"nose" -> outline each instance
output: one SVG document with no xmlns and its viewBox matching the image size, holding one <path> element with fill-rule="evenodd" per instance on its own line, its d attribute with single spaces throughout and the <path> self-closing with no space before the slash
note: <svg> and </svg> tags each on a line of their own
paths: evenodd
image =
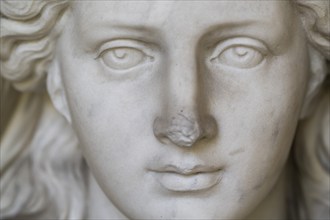
<svg viewBox="0 0 330 220">
<path fill-rule="evenodd" d="M 163 101 L 162 112 L 155 118 L 153 126 L 154 135 L 160 142 L 168 144 L 170 142 L 176 146 L 185 147 L 192 147 L 200 140 L 205 139 L 209 139 L 215 136 L 217 132 L 217 125 L 215 119 L 207 111 L 207 97 L 204 97 L 205 92 L 203 90 L 204 87 L 199 75 L 198 66 L 195 57 L 191 55 L 193 53 L 186 48 L 182 50 L 189 53 L 187 54 L 182 54 L 178 57 L 172 59 L 181 61 L 180 63 L 174 62 L 169 62 L 168 68 L 166 74 L 166 80 L 163 82 L 167 84 L 163 88 Z"/>
<path fill-rule="evenodd" d="M 206 116 L 202 119 L 198 118 L 194 115 L 187 115 L 183 113 L 179 113 L 174 116 L 161 118 L 161 117 L 156 118 L 154 122 L 154 133 L 158 140 L 165 144 L 169 141 L 175 145 L 181 147 L 191 147 L 195 145 L 199 140 L 205 139 L 209 139 L 215 136 L 217 128 L 214 118 L 211 116 Z"/>
</svg>

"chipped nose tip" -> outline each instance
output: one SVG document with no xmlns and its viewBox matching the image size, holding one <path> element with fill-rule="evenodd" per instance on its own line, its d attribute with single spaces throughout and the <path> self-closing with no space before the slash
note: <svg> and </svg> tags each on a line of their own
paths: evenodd
<svg viewBox="0 0 330 220">
<path fill-rule="evenodd" d="M 199 122 L 194 118 L 190 118 L 184 115 L 180 114 L 178 116 L 170 118 L 172 120 L 165 121 L 161 119 L 157 118 L 154 124 L 154 133 L 157 138 L 163 143 L 167 140 L 178 146 L 183 147 L 191 147 L 200 139 L 204 136 L 203 131 Z"/>
<path fill-rule="evenodd" d="M 201 137 L 201 133 L 202 133 L 196 121 L 195 123 L 188 125 L 190 124 L 180 125 L 174 125 L 171 127 L 169 129 L 166 133 L 167 133 L 167 137 L 174 143 L 180 146 L 186 147 L 190 147 Z"/>
</svg>

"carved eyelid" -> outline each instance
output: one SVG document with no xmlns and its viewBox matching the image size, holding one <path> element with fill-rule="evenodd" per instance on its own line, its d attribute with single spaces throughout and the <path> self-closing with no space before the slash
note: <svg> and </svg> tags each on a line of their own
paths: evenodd
<svg viewBox="0 0 330 220">
<path fill-rule="evenodd" d="M 264 43 L 259 40 L 254 39 L 245 37 L 240 37 L 236 38 L 231 38 L 220 42 L 216 45 L 211 54 L 209 61 L 211 62 L 211 60 L 215 58 L 221 54 L 226 50 L 229 48 L 234 47 L 245 47 L 253 49 L 259 52 L 263 55 L 265 56 L 269 51 L 267 47 Z"/>
<path fill-rule="evenodd" d="M 103 53 L 111 49 L 124 48 L 130 48 L 134 49 L 139 50 L 147 56 L 151 57 L 152 59 L 154 56 L 155 50 L 153 46 L 138 40 L 128 39 L 115 39 L 104 43 L 97 51 L 95 60 L 101 57 Z"/>
</svg>

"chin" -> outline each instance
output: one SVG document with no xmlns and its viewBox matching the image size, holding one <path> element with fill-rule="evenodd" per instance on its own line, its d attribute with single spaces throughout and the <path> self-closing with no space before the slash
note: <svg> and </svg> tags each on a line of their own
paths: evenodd
<svg viewBox="0 0 330 220">
<path fill-rule="evenodd" d="M 219 199 L 214 198 L 210 199 L 210 197 L 206 196 L 195 197 L 193 198 L 188 194 L 184 195 L 180 195 L 181 198 L 173 198 L 166 201 L 161 201 L 162 199 L 158 198 L 159 200 L 155 199 L 155 202 L 150 203 L 150 205 L 145 205 L 143 208 L 139 209 L 135 206 L 134 209 L 127 210 L 126 216 L 130 219 L 188 219 L 186 220 L 195 219 L 203 220 L 210 219 L 243 219 L 248 213 L 250 206 L 245 206 L 244 209 L 240 209 L 241 204 L 237 203 L 235 207 L 226 207 L 226 201 L 219 201 Z M 233 204 L 233 200 L 229 203 Z"/>
</svg>

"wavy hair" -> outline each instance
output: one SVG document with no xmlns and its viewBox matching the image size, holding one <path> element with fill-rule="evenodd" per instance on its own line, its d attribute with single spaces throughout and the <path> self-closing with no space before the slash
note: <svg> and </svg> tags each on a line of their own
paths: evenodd
<svg viewBox="0 0 330 220">
<path fill-rule="evenodd" d="M 85 212 L 86 190 L 86 178 L 87 168 L 78 147 L 78 141 L 69 124 L 54 109 L 44 89 L 48 65 L 52 59 L 57 37 L 62 26 L 61 22 L 69 5 L 69 1 L 53 0 L 46 1 L 1 1 L 1 22 L 0 27 L 1 51 L 0 55 L 1 67 L 1 119 L 1 151 L 1 162 L 0 166 L 1 174 L 1 205 L 0 210 L 2 219 L 22 218 L 45 219 L 49 218 L 56 219 L 83 219 Z"/>
<path fill-rule="evenodd" d="M 70 4 L 69 0 L 46 0 L 16 1 L 2 0 L 0 10 L 1 21 L 0 26 L 1 98 L 1 162 L 0 166 L 1 176 L 1 202 L 0 211 L 2 219 L 25 218 L 43 219 L 47 218 L 66 219 L 82 219 L 86 216 L 85 209 L 87 199 L 86 194 L 88 190 L 86 176 L 89 172 L 78 146 L 78 141 L 73 130 L 66 120 L 55 111 L 44 89 L 49 65 L 53 57 L 53 52 L 56 46 L 56 40 L 61 31 Z M 329 131 L 330 118 L 329 113 L 330 85 L 329 80 L 330 38 L 330 7 L 328 1 L 292 0 L 301 18 L 310 46 L 311 74 L 312 86 L 315 93 L 310 95 L 309 105 L 314 107 L 304 114 L 305 118 L 299 124 L 292 152 L 294 164 L 293 174 L 297 177 L 292 179 L 297 181 L 299 190 L 292 189 L 289 198 L 291 219 L 329 219 L 329 198 L 330 154 Z"/>
</svg>

